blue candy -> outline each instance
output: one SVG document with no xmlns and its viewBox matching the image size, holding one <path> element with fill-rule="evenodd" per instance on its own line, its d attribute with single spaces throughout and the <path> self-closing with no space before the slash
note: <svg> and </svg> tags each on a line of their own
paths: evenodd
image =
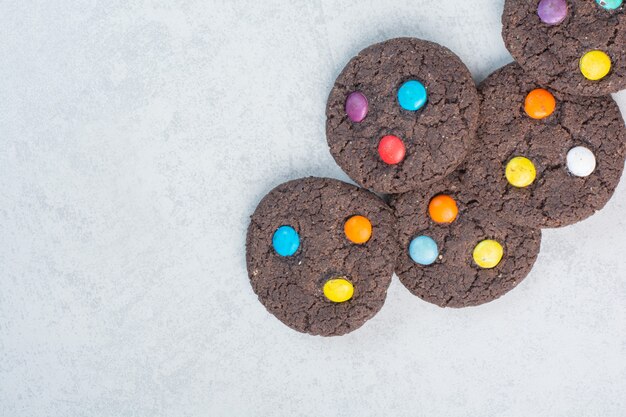
<svg viewBox="0 0 626 417">
<path fill-rule="evenodd" d="M 284 256 L 291 256 L 298 250 L 300 243 L 299 235 L 293 227 L 289 226 L 281 226 L 274 233 L 272 241 L 274 249 L 279 255 Z"/>
<path fill-rule="evenodd" d="M 437 260 L 439 253 L 436 242 L 430 237 L 422 235 L 417 237 L 412 240 L 409 246 L 409 254 L 412 260 L 418 264 L 423 265 L 429 265 L 433 263 Z"/>
<path fill-rule="evenodd" d="M 605 9 L 610 10 L 614 10 L 618 8 L 622 5 L 623 0 L 596 0 L 597 5 L 598 4 Z"/>
<path fill-rule="evenodd" d="M 405 110 L 416 111 L 422 108 L 427 103 L 427 90 L 421 82 L 415 80 L 411 80 L 404 83 L 399 89 L 397 95 L 400 106 Z"/>
</svg>

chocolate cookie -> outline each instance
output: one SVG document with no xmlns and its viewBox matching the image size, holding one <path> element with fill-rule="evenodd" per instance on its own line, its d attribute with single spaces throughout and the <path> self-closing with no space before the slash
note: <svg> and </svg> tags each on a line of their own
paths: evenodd
<svg viewBox="0 0 626 417">
<path fill-rule="evenodd" d="M 479 87 L 482 99 L 480 126 L 475 147 L 460 169 L 462 182 L 486 208 L 514 223 L 534 227 L 560 227 L 585 219 L 604 206 L 612 195 L 620 179 L 626 154 L 626 130 L 618 107 L 610 96 L 591 98 L 569 96 L 542 89 L 516 64 L 510 64 L 494 72 Z"/>
<path fill-rule="evenodd" d="M 479 305 L 494 300 L 514 288 L 530 271 L 540 250 L 541 230 L 522 226 L 517 226 L 507 222 L 483 208 L 463 186 L 456 175 L 452 175 L 428 188 L 395 196 L 390 201 L 397 217 L 401 251 L 395 271 L 403 285 L 416 296 L 442 307 L 463 307 Z"/>
<path fill-rule="evenodd" d="M 504 41 L 508 49 L 517 62 L 528 72 L 532 79 L 555 90 L 573 95 L 600 96 L 616 92 L 626 87 L 626 5 L 622 5 L 622 0 L 506 0 L 502 19 Z"/>
<path fill-rule="evenodd" d="M 397 38 L 370 46 L 351 59 L 337 79 L 328 97 L 326 130 L 328 145 L 335 160 L 353 180 L 365 187 L 381 193 L 398 193 L 424 186 L 447 176 L 463 159 L 476 132 L 479 109 L 478 95 L 469 71 L 457 56 L 447 49 L 434 43 L 412 38 Z"/>
<path fill-rule="evenodd" d="M 357 329 L 380 310 L 385 300 L 399 249 L 394 217 L 390 208 L 374 194 L 337 180 L 311 177 L 287 182 L 273 189 L 259 204 L 252 216 L 247 236 L 246 252 L 249 277 L 253 288 L 261 303 L 282 322 L 295 330 L 315 335 L 332 336 L 341 335 Z"/>
</svg>

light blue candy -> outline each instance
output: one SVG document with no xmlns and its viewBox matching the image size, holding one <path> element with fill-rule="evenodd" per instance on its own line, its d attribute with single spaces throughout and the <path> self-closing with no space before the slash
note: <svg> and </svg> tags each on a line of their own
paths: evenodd
<svg viewBox="0 0 626 417">
<path fill-rule="evenodd" d="M 435 241 L 428 236 L 423 235 L 417 237 L 412 240 L 409 246 L 409 254 L 412 260 L 418 264 L 423 265 L 429 265 L 435 262 L 439 255 L 438 247 Z"/>
<path fill-rule="evenodd" d="M 284 256 L 291 256 L 298 250 L 300 243 L 299 235 L 293 227 L 289 226 L 281 226 L 274 233 L 272 241 L 274 249 L 279 255 Z"/>
<path fill-rule="evenodd" d="M 416 111 L 422 108 L 427 103 L 427 90 L 421 82 L 415 80 L 411 80 L 404 83 L 399 89 L 397 95 L 400 106 L 405 110 Z"/>
<path fill-rule="evenodd" d="M 614 10 L 618 8 L 622 5 L 623 1 L 624 0 L 596 0 L 597 5 L 598 4 L 605 9 L 610 10 Z"/>
</svg>

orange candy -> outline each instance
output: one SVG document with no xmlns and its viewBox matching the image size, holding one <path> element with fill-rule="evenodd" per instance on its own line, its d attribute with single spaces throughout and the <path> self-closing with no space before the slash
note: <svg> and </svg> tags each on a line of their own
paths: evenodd
<svg viewBox="0 0 626 417">
<path fill-rule="evenodd" d="M 547 90 L 539 88 L 531 91 L 527 96 L 525 100 L 525 111 L 528 116 L 534 119 L 543 119 L 549 116 L 554 112 L 556 105 L 556 101 L 553 95 Z"/>
<path fill-rule="evenodd" d="M 458 212 L 458 208 L 454 199 L 448 195 L 438 195 L 431 199 L 428 209 L 429 210 L 429 214 L 432 220 L 438 223 L 452 223 L 457 218 Z"/>
<path fill-rule="evenodd" d="M 344 231 L 347 239 L 356 244 L 362 244 L 367 242 L 370 238 L 372 234 L 372 226 L 370 221 L 365 216 L 355 215 L 350 218 L 345 222 L 344 227 Z"/>
</svg>

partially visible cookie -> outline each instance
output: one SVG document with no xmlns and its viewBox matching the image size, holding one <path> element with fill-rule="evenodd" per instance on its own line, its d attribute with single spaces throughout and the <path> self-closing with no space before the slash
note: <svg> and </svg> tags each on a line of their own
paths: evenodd
<svg viewBox="0 0 626 417">
<path fill-rule="evenodd" d="M 622 0 L 506 0 L 502 17 L 504 42 L 514 58 L 529 74 L 532 79 L 555 90 L 574 95 L 601 96 L 616 92 L 626 87 L 626 5 L 622 4 Z"/>
<path fill-rule="evenodd" d="M 498 298 L 512 289 L 525 278 L 532 268 L 540 249 L 541 230 L 510 224 L 481 206 L 463 186 L 454 173 L 447 178 L 425 189 L 393 196 L 391 203 L 397 217 L 401 251 L 395 271 L 403 285 L 416 296 L 442 307 L 465 307 L 483 304 Z"/>
<path fill-rule="evenodd" d="M 462 161 L 476 132 L 479 109 L 479 100 L 470 72 L 457 56 L 448 49 L 434 43 L 412 38 L 397 38 L 370 46 L 350 60 L 337 79 L 328 97 L 326 132 L 331 154 L 342 169 L 355 181 L 366 188 L 383 193 L 399 193 L 425 186 L 446 176 Z"/>
<path fill-rule="evenodd" d="M 605 205 L 618 185 L 623 169 L 626 156 L 626 129 L 618 107 L 610 96 L 596 98 L 567 96 L 552 90 L 543 89 L 514 62 L 494 72 L 478 86 L 482 99 L 480 125 L 475 146 L 459 170 L 460 178 L 465 188 L 473 192 L 476 198 L 486 209 L 514 223 L 532 227 L 561 227 L 587 218 Z"/>
<path fill-rule="evenodd" d="M 380 310 L 385 300 L 399 249 L 394 217 L 389 207 L 376 195 L 360 188 L 332 179 L 311 177 L 290 181 L 278 186 L 262 199 L 251 218 L 247 236 L 246 253 L 248 271 L 251 284 L 261 303 L 282 322 L 295 330 L 315 335 L 332 336 L 341 335 L 357 329 Z"/>
</svg>

